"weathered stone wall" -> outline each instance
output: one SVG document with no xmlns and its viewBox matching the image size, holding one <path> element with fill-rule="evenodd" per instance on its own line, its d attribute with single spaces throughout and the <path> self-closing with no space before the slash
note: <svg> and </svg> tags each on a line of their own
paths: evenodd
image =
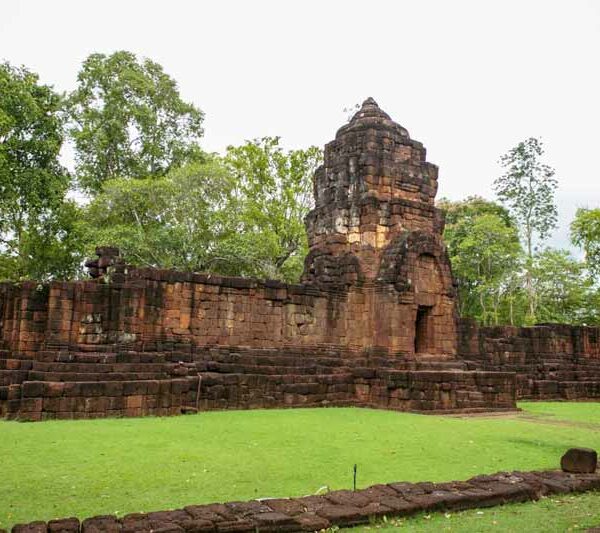
<svg viewBox="0 0 600 533">
<path fill-rule="evenodd" d="M 204 345 L 271 347 L 290 345 L 307 345 L 330 344 L 338 346 L 380 348 L 401 355 L 414 355 L 414 319 L 398 301 L 398 296 L 393 286 L 368 284 L 343 290 L 323 290 L 307 285 L 288 285 L 275 281 L 264 281 L 149 269 L 133 269 L 120 279 L 57 283 L 44 287 L 30 281 L 21 285 L 1 285 L 0 290 L 0 337 L 7 348 L 32 357 L 43 348 L 68 349 L 82 345 L 127 345 L 139 350 L 148 350 L 162 342 Z M 455 350 L 454 341 L 448 340 L 439 345 L 448 351 Z"/>
<path fill-rule="evenodd" d="M 550 324 L 531 327 L 512 327 L 508 326 L 488 327 L 480 327 L 471 319 L 462 319 L 459 324 L 459 353 L 464 360 L 469 361 L 469 367 L 489 371 L 498 371 L 515 372 L 517 376 L 517 397 L 523 399 L 600 399 L 600 327 L 591 327 Z"/>
<path fill-rule="evenodd" d="M 456 511 L 537 500 L 544 496 L 569 493 L 570 494 L 600 489 L 600 473 L 572 474 L 555 470 L 524 472 L 505 472 L 489 475 L 480 475 L 467 480 L 441 483 L 421 482 L 417 483 L 401 482 L 375 485 L 364 489 L 331 491 L 323 495 L 193 505 L 175 510 L 128 514 L 122 518 L 109 515 L 92 517 L 81 521 L 76 517 L 14 525 L 11 533 L 45 533 L 52 532 L 77 533 L 169 531 L 175 533 L 188 531 L 201 532 L 230 531 L 251 533 L 260 532 L 278 532 L 323 531 L 329 528 L 357 526 L 386 518 L 409 516 L 427 512 Z"/>
<path fill-rule="evenodd" d="M 39 285 L 34 282 L 27 282 L 20 285 L 4 283 L 0 284 L 0 347 L 6 347 L 12 350 L 33 356 L 45 341 L 48 325 L 49 297 L 49 286 Z"/>
</svg>

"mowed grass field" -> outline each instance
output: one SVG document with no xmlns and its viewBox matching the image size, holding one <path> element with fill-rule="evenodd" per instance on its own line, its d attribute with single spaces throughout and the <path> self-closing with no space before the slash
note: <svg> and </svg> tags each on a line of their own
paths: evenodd
<svg viewBox="0 0 600 533">
<path fill-rule="evenodd" d="M 1 487 L 0 492 L 0 528 L 7 528 L 16 523 L 70 516 L 87 517 L 95 515 L 171 509 L 198 503 L 313 494 L 326 485 L 332 490 L 352 487 L 352 465 L 358 464 L 358 487 L 390 481 L 445 481 L 504 470 L 557 468 L 561 454 L 569 447 L 582 446 L 600 449 L 600 403 L 521 403 L 522 413 L 480 417 L 443 417 L 353 408 L 308 409 L 211 412 L 182 417 L 61 421 L 36 423 L 0 422 Z M 588 518 L 600 524 L 600 505 L 596 505 L 597 516 Z M 414 524 L 441 518 L 419 519 Z M 594 494 L 574 500 L 584 502 Z"/>
</svg>

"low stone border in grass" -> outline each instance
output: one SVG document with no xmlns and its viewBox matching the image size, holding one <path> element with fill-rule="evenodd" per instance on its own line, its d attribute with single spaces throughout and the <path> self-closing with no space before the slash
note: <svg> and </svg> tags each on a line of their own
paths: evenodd
<svg viewBox="0 0 600 533">
<path fill-rule="evenodd" d="M 38 522 L 12 527 L 12 533 L 113 533 L 154 532 L 159 533 L 208 532 L 271 532 L 316 531 L 334 526 L 346 527 L 365 524 L 383 517 L 400 517 L 424 512 L 450 510 L 454 511 L 536 500 L 546 495 L 581 492 L 600 489 L 600 471 L 589 474 L 575 474 L 552 470 L 548 471 L 515 472 L 476 476 L 468 480 L 437 483 L 424 482 L 414 483 L 402 482 L 376 485 L 357 491 L 343 490 L 333 491 L 326 494 L 286 499 L 271 499 L 189 506 L 178 510 L 131 514 L 119 519 L 111 515 L 94 517 L 80 521 L 76 518 Z"/>
</svg>

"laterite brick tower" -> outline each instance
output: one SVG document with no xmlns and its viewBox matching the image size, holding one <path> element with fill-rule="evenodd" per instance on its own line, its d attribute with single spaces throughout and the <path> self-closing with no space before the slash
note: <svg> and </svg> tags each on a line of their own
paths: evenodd
<svg viewBox="0 0 600 533">
<path fill-rule="evenodd" d="M 316 172 L 314 181 L 315 207 L 308 215 L 307 223 L 310 251 L 306 260 L 303 281 L 325 289 L 353 290 L 361 288 L 371 294 L 373 326 L 375 344 L 390 345 L 386 340 L 392 336 L 395 351 L 420 358 L 455 356 L 457 341 L 456 318 L 456 294 L 447 253 L 441 237 L 444 225 L 443 214 L 433 203 L 437 190 L 438 167 L 426 161 L 426 150 L 420 142 L 411 139 L 407 130 L 392 120 L 372 98 L 368 98 L 349 123 L 339 129 L 334 140 L 325 146 L 324 163 Z M 391 302 L 393 313 L 387 313 L 386 304 Z"/>
</svg>

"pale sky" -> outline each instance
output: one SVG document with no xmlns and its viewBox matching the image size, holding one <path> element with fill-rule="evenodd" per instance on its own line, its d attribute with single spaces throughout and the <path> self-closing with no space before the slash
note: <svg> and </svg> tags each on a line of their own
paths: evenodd
<svg viewBox="0 0 600 533">
<path fill-rule="evenodd" d="M 183 98 L 198 105 L 206 114 L 203 149 L 220 152 L 228 145 L 267 135 L 280 135 L 286 147 L 324 146 L 346 120 L 344 110 L 372 95 L 382 108 L 428 148 L 428 159 L 440 167 L 439 195 L 457 199 L 476 194 L 493 199 L 492 180 L 499 175 L 498 157 L 527 136 L 541 136 L 546 148 L 546 161 L 557 169 L 560 227 L 549 244 L 567 246 L 568 224 L 578 206 L 600 207 L 600 0 L 528 1 L 306 1 L 127 1 L 5 0 L 0 7 L 0 59 L 39 72 L 42 81 L 61 91 L 74 89 L 79 64 L 91 53 L 125 49 L 159 62 L 178 82 Z"/>
</svg>

